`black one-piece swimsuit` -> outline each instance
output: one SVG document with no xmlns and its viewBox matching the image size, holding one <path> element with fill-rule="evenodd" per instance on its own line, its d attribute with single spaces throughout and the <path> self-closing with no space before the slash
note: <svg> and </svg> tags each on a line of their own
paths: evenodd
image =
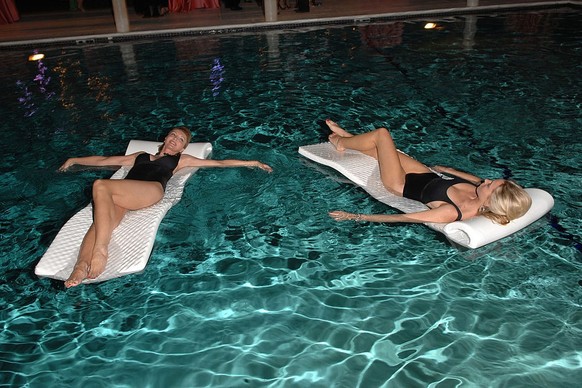
<svg viewBox="0 0 582 388">
<path fill-rule="evenodd" d="M 462 213 L 458 206 L 449 198 L 447 192 L 450 187 L 460 183 L 468 183 L 475 186 L 473 182 L 454 176 L 446 176 L 442 177 L 434 173 L 431 172 L 427 173 L 408 173 L 405 177 L 405 184 L 403 190 L 403 197 L 419 201 L 425 204 L 435 201 L 442 201 L 450 204 L 455 207 L 458 215 L 457 221 L 462 219 Z"/>
<path fill-rule="evenodd" d="M 172 176 L 174 171 L 178 164 L 181 155 L 167 155 L 152 161 L 149 153 L 142 153 L 137 156 L 134 165 L 128 173 L 125 179 L 128 179 L 144 181 L 152 181 L 159 182 L 165 191 L 167 183 Z"/>
</svg>

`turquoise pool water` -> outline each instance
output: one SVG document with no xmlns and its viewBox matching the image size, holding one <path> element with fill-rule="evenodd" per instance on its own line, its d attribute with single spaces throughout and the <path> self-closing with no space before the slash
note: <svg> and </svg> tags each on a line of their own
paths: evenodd
<svg viewBox="0 0 582 388">
<path fill-rule="evenodd" d="M 80 47 L 36 48 L 46 56 L 40 63 L 26 60 L 33 50 L 3 52 L 0 58 L 1 145 L 5 152 L 1 160 L 0 321 L 0 383 L 7 386 L 160 387 L 537 387 L 573 386 L 582 378 L 581 150 L 582 31 L 579 11 L 552 11 L 444 18 L 433 31 L 423 29 L 425 20 L 146 41 Z M 387 125 L 401 148 L 429 164 L 447 164 L 488 177 L 510 177 L 529 187 L 539 187 L 552 193 L 557 203 L 551 213 L 515 236 L 475 250 L 456 249 L 441 235 L 421 225 L 396 226 L 332 222 L 326 212 L 335 209 L 380 213 L 392 211 L 330 170 L 320 168 L 297 155 L 297 147 L 321 141 L 317 121 L 329 117 L 357 132 Z M 129 139 L 158 140 L 168 128 L 181 124 L 193 127 L 195 141 L 212 141 L 215 158 L 261 159 L 275 167 L 273 175 L 249 169 L 201 170 L 188 181 L 182 201 L 169 212 L 160 228 L 149 264 L 144 273 L 66 290 L 60 282 L 35 277 L 34 267 L 66 220 L 90 201 L 90 184 L 96 178 L 109 176 L 112 171 L 88 169 L 60 174 L 56 170 L 68 156 L 123 153 Z"/>
</svg>

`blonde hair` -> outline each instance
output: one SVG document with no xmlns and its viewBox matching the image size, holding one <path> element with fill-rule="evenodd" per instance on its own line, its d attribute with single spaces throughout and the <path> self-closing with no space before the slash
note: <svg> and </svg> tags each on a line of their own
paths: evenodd
<svg viewBox="0 0 582 388">
<path fill-rule="evenodd" d="M 532 200 L 528 193 L 520 186 L 514 182 L 508 180 L 492 192 L 489 206 L 480 209 L 479 213 L 485 217 L 501 225 L 506 225 L 511 221 L 522 216 L 528 211 L 531 206 Z"/>
</svg>

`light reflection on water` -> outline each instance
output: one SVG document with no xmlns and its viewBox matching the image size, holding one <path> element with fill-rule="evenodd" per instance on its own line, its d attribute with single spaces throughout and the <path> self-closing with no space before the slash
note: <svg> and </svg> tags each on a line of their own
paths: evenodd
<svg viewBox="0 0 582 388">
<path fill-rule="evenodd" d="M 1 146 L 10 151 L 1 161 L 2 253 L 0 282 L 2 383 L 17 386 L 85 385 L 174 386 L 429 386 L 549 386 L 576 382 L 580 374 L 580 175 L 578 97 L 581 32 L 575 14 L 547 12 L 487 17 L 453 18 L 427 33 L 422 23 L 406 22 L 292 32 L 215 36 L 44 50 L 43 64 L 53 98 L 33 92 L 28 100 L 36 110 L 21 105 L 22 85 L 33 91 L 38 66 L 18 66 L 30 53 L 16 52 L 3 54 Z M 399 226 L 335 223 L 326 214 L 334 208 L 377 213 L 392 211 L 332 172 L 305 161 L 297 153 L 297 146 L 323 141 L 316 122 L 328 116 L 355 131 L 390 126 L 402 149 L 431 164 L 449 164 L 486 176 L 504 176 L 551 191 L 557 200 L 552 214 L 516 236 L 476 250 L 456 249 L 437 233 L 421 225 Z M 160 228 L 150 262 L 144 273 L 65 291 L 59 282 L 34 277 L 33 268 L 65 221 L 90 200 L 89 183 L 112 173 L 98 169 L 59 174 L 55 170 L 70 155 L 123 153 L 129 138 L 156 140 L 174 124 L 193 127 L 196 141 L 213 141 L 215 158 L 261 159 L 276 168 L 272 176 L 253 170 L 203 170 L 190 179 L 181 202 L 169 212 Z"/>
</svg>

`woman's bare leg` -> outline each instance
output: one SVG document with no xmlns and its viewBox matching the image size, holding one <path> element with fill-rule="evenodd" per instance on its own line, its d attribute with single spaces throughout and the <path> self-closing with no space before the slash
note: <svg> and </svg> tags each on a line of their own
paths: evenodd
<svg viewBox="0 0 582 388">
<path fill-rule="evenodd" d="M 163 197 L 163 189 L 159 183 L 128 180 L 97 180 L 93 188 L 93 215 L 94 221 L 85 236 L 81 245 L 77 261 L 72 273 L 65 282 L 65 287 L 69 288 L 77 285 L 87 278 L 96 278 L 104 271 L 108 256 L 108 247 L 113 231 L 120 223 L 127 210 L 137 210 L 155 204 Z"/>
<path fill-rule="evenodd" d="M 85 278 L 94 278 L 104 271 L 106 261 L 102 263 L 95 261 L 95 257 L 94 253 L 95 249 L 95 227 L 93 222 L 82 241 L 77 261 L 71 274 L 65 282 L 65 287 L 68 288 L 79 285 Z M 117 216 L 117 225 L 118 225 L 126 212 L 125 210 L 120 208 L 120 212 Z M 91 276 L 92 272 L 99 273 L 95 276 Z"/>
<path fill-rule="evenodd" d="M 325 121 L 333 132 L 330 136 L 330 142 L 340 151 L 347 149 L 357 150 L 370 156 L 378 160 L 382 182 L 385 187 L 390 191 L 397 194 L 402 195 L 406 173 L 413 172 L 425 172 L 429 171 L 426 166 L 412 158 L 398 151 L 389 131 L 385 128 L 379 128 L 373 131 L 356 135 L 351 134 L 330 120 Z"/>
<path fill-rule="evenodd" d="M 108 247 L 113 231 L 120 223 L 127 210 L 138 210 L 155 204 L 162 198 L 164 193 L 161 185 L 157 182 L 144 182 L 146 181 L 105 179 L 96 181 L 93 186 L 93 196 L 95 239 L 91 254 L 90 269 L 87 278 L 95 278 L 103 272 L 108 258 Z"/>
<path fill-rule="evenodd" d="M 116 205 L 114 205 L 114 210 L 111 215 L 108 226 L 111 227 L 111 232 L 107 240 L 106 245 L 98 245 L 96 236 L 91 254 L 91 259 L 88 273 L 87 274 L 87 278 L 94 279 L 100 275 L 105 269 L 108 257 L 108 247 L 113 231 L 120 223 L 127 210 Z"/>
<path fill-rule="evenodd" d="M 91 261 L 91 254 L 93 249 L 95 238 L 95 233 L 93 224 L 92 224 L 83 239 L 79 252 L 77 261 L 70 276 L 64 283 L 66 288 L 67 288 L 79 285 L 87 276 L 89 272 Z"/>
<path fill-rule="evenodd" d="M 65 282 L 65 287 L 68 288 L 79 285 L 83 280 L 88 278 L 93 279 L 103 272 L 105 268 L 107 255 L 107 249 L 105 252 L 105 261 L 102 261 L 102 255 L 95 255 L 96 246 L 95 241 L 95 229 L 94 224 L 92 224 L 85 236 L 81 245 L 77 261 L 71 274 Z M 120 210 L 116 220 L 116 225 L 118 225 L 126 212 L 126 210 L 119 208 Z"/>
</svg>

